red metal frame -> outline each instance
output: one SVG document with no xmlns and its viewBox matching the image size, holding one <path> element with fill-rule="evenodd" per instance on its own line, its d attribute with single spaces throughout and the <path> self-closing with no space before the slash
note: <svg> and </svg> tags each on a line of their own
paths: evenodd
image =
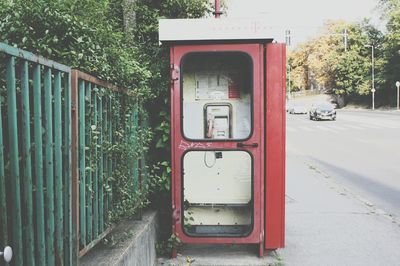
<svg viewBox="0 0 400 266">
<path fill-rule="evenodd" d="M 79 145 L 79 117 L 79 110 L 78 87 L 78 72 L 73 70 L 72 69 L 71 76 L 71 180 L 71 194 L 72 231 L 72 241 L 74 244 L 72 248 L 72 256 L 74 259 L 73 265 L 77 265 L 78 260 L 79 256 L 79 201 L 79 157 L 78 153 Z"/>
<path fill-rule="evenodd" d="M 266 154 L 265 158 L 266 174 L 265 187 L 266 185 L 265 196 L 265 201 L 266 205 L 265 212 L 265 249 L 274 249 L 284 247 L 285 219 L 285 122 L 285 118 L 286 114 L 285 109 L 286 73 L 286 50 L 284 44 L 267 44 L 266 47 L 266 100 L 265 98 L 266 106 L 266 137 Z"/>
<path fill-rule="evenodd" d="M 225 45 L 197 45 L 175 46 L 171 48 L 172 58 L 171 62 L 173 81 L 171 94 L 172 96 L 172 114 L 171 125 L 173 129 L 172 142 L 173 152 L 172 157 L 173 195 L 172 199 L 173 211 L 173 231 L 183 242 L 188 243 L 261 243 L 263 239 L 263 219 L 257 218 L 262 216 L 262 204 L 263 182 L 261 165 L 264 144 L 262 143 L 263 125 L 264 122 L 262 117 L 263 109 L 262 101 L 253 101 L 253 135 L 244 143 L 257 143 L 260 145 L 255 148 L 237 148 L 237 141 L 219 142 L 215 141 L 211 142 L 198 141 L 198 142 L 185 139 L 181 132 L 181 98 L 180 78 L 178 74 L 181 61 L 184 55 L 193 52 L 221 52 L 232 51 L 243 52 L 249 55 L 253 62 L 253 99 L 263 99 L 263 82 L 262 75 L 263 61 L 260 55 L 260 50 L 262 46 L 258 44 L 247 44 L 243 45 L 233 44 Z M 192 149 L 212 149 L 245 150 L 249 152 L 253 155 L 253 174 L 254 172 L 253 183 L 254 213 L 253 231 L 248 236 L 242 237 L 190 237 L 183 232 L 181 219 L 182 211 L 181 207 L 182 203 L 181 186 L 182 186 L 181 171 L 181 159 L 185 151 Z"/>
<path fill-rule="evenodd" d="M 172 178 L 171 182 L 173 217 L 173 232 L 183 243 L 234 243 L 238 244 L 257 243 L 261 246 L 258 254 L 262 255 L 264 249 L 275 249 L 284 246 L 284 212 L 285 184 L 284 180 L 285 172 L 285 69 L 286 65 L 285 48 L 284 44 L 250 44 L 215 44 L 193 45 L 174 45 L 170 47 L 171 70 L 171 112 Z M 225 52 L 228 51 L 243 52 L 249 55 L 253 62 L 253 134 L 247 141 L 227 141 L 223 142 L 211 141 L 194 141 L 186 139 L 182 135 L 181 114 L 181 95 L 180 66 L 183 56 L 192 52 Z M 182 157 L 185 151 L 193 149 L 246 150 L 253 155 L 253 166 L 254 172 L 253 181 L 254 217 L 253 230 L 247 237 L 194 237 L 184 234 L 182 226 L 182 197 L 181 188 L 182 184 L 181 169 Z M 237 142 L 243 142 L 248 144 L 255 143 L 259 144 L 257 148 L 237 148 Z M 176 257 L 176 252 L 171 255 Z"/>
</svg>

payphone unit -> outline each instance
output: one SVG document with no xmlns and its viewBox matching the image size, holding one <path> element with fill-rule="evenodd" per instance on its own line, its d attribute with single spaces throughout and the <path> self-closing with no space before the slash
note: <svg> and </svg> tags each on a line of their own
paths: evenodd
<svg viewBox="0 0 400 266">
<path fill-rule="evenodd" d="M 205 131 L 206 129 L 205 136 L 206 138 L 217 139 L 228 139 L 232 137 L 230 132 L 231 126 L 231 108 L 232 108 L 230 104 L 222 103 L 216 103 L 214 104 L 206 104 L 204 109 L 205 109 L 204 121 L 205 123 Z"/>
</svg>

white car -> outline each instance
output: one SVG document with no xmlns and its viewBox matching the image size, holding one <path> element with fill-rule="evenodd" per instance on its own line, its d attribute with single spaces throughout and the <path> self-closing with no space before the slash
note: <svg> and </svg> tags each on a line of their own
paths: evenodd
<svg viewBox="0 0 400 266">
<path fill-rule="evenodd" d="M 293 104 L 288 110 L 290 114 L 307 114 L 307 109 L 305 105 L 301 104 L 297 103 L 299 104 Z"/>
</svg>

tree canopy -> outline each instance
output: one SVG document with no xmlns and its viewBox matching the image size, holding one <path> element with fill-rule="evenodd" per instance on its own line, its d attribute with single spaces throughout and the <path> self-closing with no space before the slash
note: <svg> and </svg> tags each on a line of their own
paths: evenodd
<svg viewBox="0 0 400 266">
<path fill-rule="evenodd" d="M 343 21 L 327 21 L 324 26 L 323 31 L 315 38 L 300 45 L 294 50 L 289 52 L 288 61 L 291 71 L 291 87 L 295 90 L 307 90 L 319 88 L 331 93 L 342 96 L 351 101 L 368 100 L 367 96 L 371 94 L 372 84 L 372 45 L 374 49 L 374 87 L 376 91 L 376 98 L 378 105 L 392 105 L 396 102 L 394 82 L 400 78 L 400 4 L 397 0 L 381 0 L 382 19 L 387 21 L 387 29 L 384 33 L 375 28 L 367 18 L 357 23 L 350 23 Z M 344 46 L 344 29 L 347 29 L 347 50 Z"/>
</svg>

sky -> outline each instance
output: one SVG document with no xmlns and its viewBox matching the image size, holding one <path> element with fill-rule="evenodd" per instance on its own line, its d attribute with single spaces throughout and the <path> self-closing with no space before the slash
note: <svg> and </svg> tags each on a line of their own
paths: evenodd
<svg viewBox="0 0 400 266">
<path fill-rule="evenodd" d="M 275 1 L 269 0 L 225 0 L 227 4 L 226 16 L 230 18 L 248 18 L 261 17 L 267 20 L 271 27 L 278 29 L 278 32 L 282 32 L 281 36 L 274 36 L 277 41 L 283 42 L 285 38 L 285 29 L 291 30 L 291 42 L 293 46 L 310 38 L 315 37 L 322 28 L 324 21 L 342 19 L 351 22 L 361 21 L 364 17 L 372 18 L 372 23 L 380 29 L 383 30 L 383 24 L 379 21 L 380 11 L 377 9 L 379 0 L 279 0 Z"/>
</svg>

